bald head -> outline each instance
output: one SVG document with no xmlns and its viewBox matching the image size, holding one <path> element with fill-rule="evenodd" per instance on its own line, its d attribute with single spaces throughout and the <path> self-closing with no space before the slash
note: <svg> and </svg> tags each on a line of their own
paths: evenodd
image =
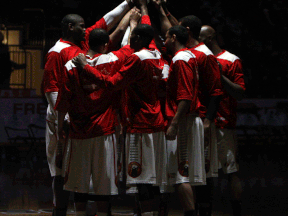
<svg viewBox="0 0 288 216">
<path fill-rule="evenodd" d="M 217 43 L 216 38 L 216 33 L 214 29 L 211 26 L 205 25 L 203 26 L 202 26 L 200 31 L 199 40 L 201 42 L 203 42 L 209 47 L 210 44 Z"/>
</svg>

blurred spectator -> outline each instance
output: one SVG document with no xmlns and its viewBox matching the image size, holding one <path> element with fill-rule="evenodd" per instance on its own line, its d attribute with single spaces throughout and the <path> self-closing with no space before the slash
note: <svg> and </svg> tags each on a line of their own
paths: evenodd
<svg viewBox="0 0 288 216">
<path fill-rule="evenodd" d="M 8 45 L 4 44 L 3 45 L 4 37 L 4 36 L 2 32 L 0 32 L 0 63 L 1 67 L 0 72 L 0 89 L 9 89 L 10 87 L 10 80 L 11 74 L 14 69 L 22 69 L 26 67 L 26 65 L 24 64 L 18 64 L 10 60 L 10 56 L 9 49 Z"/>
</svg>

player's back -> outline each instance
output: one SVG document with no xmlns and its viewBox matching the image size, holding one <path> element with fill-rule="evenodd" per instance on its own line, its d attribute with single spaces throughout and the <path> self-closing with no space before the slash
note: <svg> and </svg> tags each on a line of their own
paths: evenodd
<svg viewBox="0 0 288 216">
<path fill-rule="evenodd" d="M 244 81 L 242 64 L 240 58 L 235 55 L 225 50 L 224 50 L 216 56 L 219 63 L 221 64 L 222 68 L 222 74 L 227 77 L 230 81 L 238 85 L 240 85 L 245 91 L 245 86 Z M 237 117 L 236 113 L 237 105 L 237 100 L 230 95 L 229 95 L 227 91 L 222 91 L 224 92 L 218 111 L 216 119 L 216 124 L 218 127 L 235 128 L 236 126 Z"/>
<path fill-rule="evenodd" d="M 161 53 L 157 50 L 153 49 L 143 49 L 138 52 L 134 53 L 128 60 L 128 64 L 134 64 L 132 71 L 135 67 L 135 71 L 132 76 L 136 76 L 130 78 L 134 80 L 127 86 L 126 86 L 122 93 L 122 97 L 121 102 L 123 103 L 122 110 L 124 113 L 125 118 L 123 119 L 125 123 L 128 127 L 128 131 L 132 133 L 139 132 L 144 133 L 157 132 L 162 130 L 164 126 L 164 121 L 163 116 L 161 112 L 160 101 L 158 95 L 159 80 L 161 79 L 162 75 L 162 71 L 164 63 L 161 57 Z"/>
</svg>

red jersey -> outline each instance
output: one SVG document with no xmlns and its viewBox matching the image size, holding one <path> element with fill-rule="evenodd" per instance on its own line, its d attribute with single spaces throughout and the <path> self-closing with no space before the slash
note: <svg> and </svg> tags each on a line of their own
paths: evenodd
<svg viewBox="0 0 288 216">
<path fill-rule="evenodd" d="M 124 125 L 127 125 L 127 133 L 152 133 L 160 131 L 164 129 L 164 120 L 161 112 L 160 103 L 157 92 L 158 90 L 159 80 L 162 76 L 163 62 L 161 58 L 161 53 L 157 50 L 152 50 L 144 48 L 141 50 L 131 55 L 122 67 L 120 71 L 113 76 L 106 76 L 87 64 L 84 68 L 84 70 L 96 83 L 104 83 L 106 87 L 114 89 L 123 89 L 121 100 L 121 111 L 123 115 L 122 120 Z"/>
<path fill-rule="evenodd" d="M 221 95 L 223 94 L 221 82 L 220 77 L 220 73 L 216 58 L 213 54 L 203 42 L 201 42 L 196 46 L 192 48 L 188 49 L 196 56 L 196 59 L 198 64 L 199 80 L 199 94 L 198 94 L 201 105 L 200 110 L 200 115 L 201 119 L 206 117 L 207 107 L 209 105 L 209 101 L 211 96 L 216 96 Z"/>
<path fill-rule="evenodd" d="M 72 43 L 67 41 L 63 41 L 62 39 L 58 40 L 54 46 L 49 50 L 46 56 L 46 61 L 42 83 L 42 86 L 44 93 L 51 92 L 58 92 L 59 88 L 59 84 L 61 76 L 61 71 L 63 71 L 64 65 L 71 59 L 77 55 L 82 52 L 88 51 L 89 48 L 88 43 L 89 36 L 91 31 L 96 28 L 102 28 L 106 30 L 107 26 L 104 18 L 102 18 L 92 26 L 86 29 L 85 40 L 81 42 L 81 47 L 78 46 Z"/>
<path fill-rule="evenodd" d="M 187 100 L 191 101 L 190 109 L 189 113 L 197 113 L 199 108 L 200 104 L 198 97 L 198 68 L 196 58 L 194 54 L 186 48 L 178 51 L 173 58 L 170 66 L 170 70 L 167 82 L 167 91 L 166 114 L 169 119 L 173 118 L 177 111 L 178 102 L 182 100 Z"/>
<path fill-rule="evenodd" d="M 64 113 L 68 112 L 70 117 L 70 132 L 69 136 L 74 139 L 87 139 L 99 136 L 110 134 L 115 132 L 115 127 L 118 123 L 116 109 L 116 101 L 120 101 L 116 99 L 120 93 L 116 94 L 113 90 L 102 88 L 95 86 L 94 90 L 88 90 L 84 87 L 92 83 L 80 75 L 71 60 L 65 64 L 66 74 L 65 81 L 60 89 L 55 108 L 57 110 Z M 123 64 L 123 61 L 134 51 L 128 46 L 126 46 L 117 51 L 106 54 L 97 54 L 91 58 L 87 55 L 87 60 L 88 64 L 97 69 L 104 75 L 112 76 L 120 69 Z"/>
<path fill-rule="evenodd" d="M 243 74 L 242 64 L 240 59 L 236 56 L 225 50 L 224 49 L 221 53 L 216 56 L 216 57 L 218 61 L 222 66 L 222 71 L 223 75 L 227 77 L 228 79 L 234 83 L 240 85 L 245 91 L 245 86 Z M 231 96 L 224 90 L 223 89 L 224 94 L 219 107 L 215 122 L 218 127 L 223 128 L 235 128 L 237 119 L 236 113 L 237 105 L 237 100 Z"/>
<path fill-rule="evenodd" d="M 64 65 L 71 59 L 76 56 L 84 50 L 88 50 L 88 41 L 90 32 L 95 28 L 102 28 L 106 29 L 107 27 L 105 20 L 103 18 L 98 21 L 91 27 L 86 29 L 85 41 L 81 43 L 82 48 L 68 41 L 63 41 L 62 39 L 58 40 L 54 46 L 49 50 L 46 56 L 46 60 L 42 82 L 42 89 L 44 93 L 53 92 L 58 92 L 62 82 L 63 78 Z M 48 106 L 46 119 L 55 121 L 57 117 L 52 113 L 53 107 L 49 104 Z"/>
</svg>

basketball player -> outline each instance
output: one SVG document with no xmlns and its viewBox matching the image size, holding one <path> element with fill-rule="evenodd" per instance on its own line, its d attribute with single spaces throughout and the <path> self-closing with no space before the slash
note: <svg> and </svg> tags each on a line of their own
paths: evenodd
<svg viewBox="0 0 288 216">
<path fill-rule="evenodd" d="M 109 201 L 109 196 L 118 194 L 117 183 L 117 150 L 117 140 L 116 127 L 119 123 L 117 119 L 117 108 L 120 102 L 118 98 L 121 93 L 108 90 L 94 84 L 78 74 L 76 67 L 71 60 L 65 64 L 66 72 L 65 81 L 60 89 L 55 108 L 59 113 L 58 123 L 62 126 L 64 113 L 68 112 L 71 120 L 71 131 L 70 135 L 71 151 L 65 164 L 65 177 L 66 181 L 64 185 L 65 190 L 76 192 L 75 197 L 77 215 L 84 215 L 88 198 L 90 178 L 92 176 L 93 187 L 94 191 L 93 195 L 102 195 L 102 200 Z M 109 35 L 104 29 L 95 29 L 91 31 L 89 38 L 89 44 L 90 48 L 86 54 L 88 63 L 105 75 L 112 76 L 120 69 L 127 57 L 133 53 L 133 49 L 128 46 L 123 47 L 119 50 L 104 54 L 109 41 Z M 106 214 L 108 210 L 108 202 L 97 202 L 97 215 Z M 135 17 L 139 19 L 141 15 L 133 8 L 131 14 Z M 125 22 L 128 26 L 130 13 Z"/>
<path fill-rule="evenodd" d="M 70 59 L 83 50 L 88 50 L 88 44 L 86 39 L 88 38 L 91 31 L 96 28 L 102 28 L 108 30 L 110 30 L 129 9 L 128 3 L 125 1 L 109 13 L 108 13 L 101 19 L 95 23 L 92 27 L 85 29 L 85 24 L 83 18 L 76 14 L 71 14 L 67 15 L 63 18 L 61 23 L 63 36 L 49 51 L 46 57 L 46 61 L 42 83 L 43 90 L 49 104 L 47 109 L 46 136 L 46 146 L 47 158 L 51 175 L 53 178 L 53 182 L 52 186 L 53 190 L 53 200 L 54 206 L 53 211 L 53 215 L 66 215 L 69 193 L 64 191 L 63 190 L 63 179 L 61 176 L 61 160 L 58 167 L 56 166 L 57 142 L 57 137 L 56 133 L 57 129 L 57 112 L 53 110 L 56 102 L 59 88 L 61 85 L 62 75 L 65 63 Z M 61 151 L 64 152 L 62 148 Z"/>
<path fill-rule="evenodd" d="M 228 178 L 229 187 L 231 195 L 231 202 L 234 216 L 241 216 L 241 199 L 242 189 L 241 182 L 238 176 L 239 164 L 237 160 L 237 150 L 236 131 L 235 131 L 237 116 L 236 117 L 237 100 L 242 100 L 245 88 L 242 65 L 241 60 L 236 56 L 225 50 L 222 50 L 217 43 L 215 30 L 209 26 L 203 26 L 200 33 L 199 40 L 205 43 L 215 56 L 221 67 L 221 82 L 224 88 L 224 94 L 217 113 L 216 121 L 216 128 L 218 152 L 218 159 L 225 174 L 227 174 Z"/>
<path fill-rule="evenodd" d="M 198 112 L 200 104 L 198 98 L 198 68 L 195 55 L 185 47 L 188 39 L 188 33 L 185 27 L 178 25 L 170 28 L 166 34 L 165 46 L 173 55 L 172 61 L 170 66 L 170 70 L 167 82 L 167 94 L 166 115 L 168 116 L 169 120 L 168 128 L 166 134 L 168 140 L 175 140 L 177 136 L 176 142 L 168 142 L 169 145 L 173 145 L 177 148 L 175 154 L 177 157 L 178 165 L 175 170 L 169 174 L 171 183 L 176 185 L 176 189 L 179 195 L 180 201 L 183 207 L 185 216 L 192 216 L 196 215 L 193 191 L 190 183 L 194 183 L 196 179 L 201 180 L 200 174 L 205 174 L 204 168 L 204 160 L 202 161 L 203 165 L 203 169 L 199 171 L 194 163 L 195 154 L 201 153 L 201 150 L 196 152 L 198 146 L 203 146 L 204 142 L 203 137 L 203 124 Z M 205 181 L 205 175 L 204 175 L 202 180 Z M 194 176 L 196 172 L 199 176 Z"/>
<path fill-rule="evenodd" d="M 218 160 L 212 152 L 215 152 L 217 148 L 216 143 L 216 138 L 214 120 L 221 98 L 222 92 L 222 88 L 220 80 L 220 74 L 216 59 L 211 51 L 207 48 L 205 44 L 198 41 L 198 38 L 202 24 L 200 19 L 192 15 L 181 18 L 179 24 L 185 27 L 190 35 L 186 45 L 196 57 L 198 65 L 199 77 L 199 94 L 198 94 L 201 105 L 200 110 L 200 117 L 203 119 L 204 127 L 205 164 L 205 168 L 207 173 L 207 177 L 214 177 L 218 176 L 218 165 L 217 167 Z M 173 25 L 176 23 L 175 18 L 171 14 L 164 11 L 164 4 L 160 4 L 159 17 L 160 17 L 162 33 L 166 31 Z M 198 191 L 197 202 L 202 202 L 202 189 L 207 190 L 205 187 L 196 187 L 196 191 Z M 212 182 L 210 178 L 208 178 L 206 183 L 210 186 Z M 205 185 L 206 181 L 199 184 Z M 198 203 L 196 207 L 198 207 Z M 200 208 L 201 210 L 201 203 Z"/>
</svg>

